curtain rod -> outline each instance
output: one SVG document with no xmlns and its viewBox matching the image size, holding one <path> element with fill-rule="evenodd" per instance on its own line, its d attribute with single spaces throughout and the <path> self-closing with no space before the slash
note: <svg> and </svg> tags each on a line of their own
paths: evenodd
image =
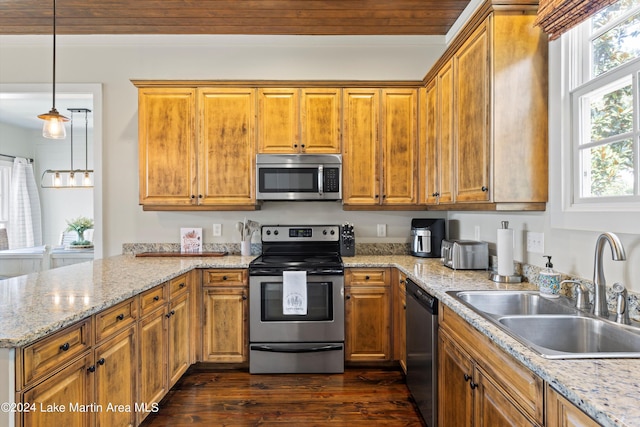
<svg viewBox="0 0 640 427">
<path fill-rule="evenodd" d="M 0 157 L 3 158 L 11 160 L 13 160 L 18 157 L 20 157 L 21 156 L 16 156 L 10 155 L 0 154 Z M 29 163 L 33 163 L 35 161 L 31 158 L 26 158 L 26 159 Z"/>
</svg>

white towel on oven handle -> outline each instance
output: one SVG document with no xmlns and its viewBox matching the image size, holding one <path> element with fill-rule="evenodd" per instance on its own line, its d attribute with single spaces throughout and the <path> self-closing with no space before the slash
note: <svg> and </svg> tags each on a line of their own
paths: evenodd
<svg viewBox="0 0 640 427">
<path fill-rule="evenodd" d="M 283 271 L 283 315 L 307 315 L 307 286 L 306 271 Z"/>
</svg>

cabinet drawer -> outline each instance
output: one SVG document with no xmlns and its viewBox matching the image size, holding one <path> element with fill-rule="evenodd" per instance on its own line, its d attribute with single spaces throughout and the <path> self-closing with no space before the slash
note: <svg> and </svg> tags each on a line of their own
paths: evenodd
<svg viewBox="0 0 640 427">
<path fill-rule="evenodd" d="M 242 286 L 246 284 L 247 271 L 242 269 L 228 270 L 219 270 L 216 269 L 212 270 L 205 270 L 203 274 L 203 285 L 210 285 L 214 284 L 217 286 Z"/>
<path fill-rule="evenodd" d="M 140 298 L 141 316 L 143 316 L 151 312 L 155 309 L 167 303 L 168 302 L 167 287 L 166 285 L 161 285 L 153 288 L 141 294 Z"/>
<path fill-rule="evenodd" d="M 115 306 L 99 313 L 95 315 L 96 333 L 96 342 L 100 341 L 124 329 L 135 322 L 137 318 L 137 298 L 135 297 L 122 302 Z"/>
<path fill-rule="evenodd" d="M 39 341 L 24 348 L 23 353 L 23 383 L 26 385 L 46 374 L 50 373 L 89 349 L 92 345 L 90 331 L 91 320 L 87 319 L 79 323 L 65 329 L 53 335 Z"/>
<path fill-rule="evenodd" d="M 188 280 L 189 274 L 185 274 L 171 280 L 169 283 L 169 291 L 170 299 L 172 300 L 188 290 Z"/>
<path fill-rule="evenodd" d="M 347 269 L 346 272 L 345 283 L 348 285 L 364 285 L 368 286 L 375 285 L 385 286 L 389 285 L 390 273 L 390 268 L 385 268 L 363 269 L 359 268 L 357 269 Z"/>
<path fill-rule="evenodd" d="M 444 304 L 440 304 L 439 322 L 441 327 L 445 329 L 475 359 L 477 364 L 501 387 L 508 393 L 515 404 L 519 405 L 525 413 L 542 425 L 543 421 L 543 381 L 536 374 L 499 348 L 487 337 L 479 332 Z"/>
</svg>

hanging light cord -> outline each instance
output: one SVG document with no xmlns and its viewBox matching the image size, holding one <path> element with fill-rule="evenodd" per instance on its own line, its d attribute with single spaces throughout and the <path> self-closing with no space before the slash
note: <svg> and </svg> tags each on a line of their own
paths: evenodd
<svg viewBox="0 0 640 427">
<path fill-rule="evenodd" d="M 55 89 L 56 75 L 56 0 L 53 0 L 53 82 L 52 86 L 53 86 L 52 90 L 53 98 L 53 110 L 55 110 L 56 88 Z"/>
</svg>

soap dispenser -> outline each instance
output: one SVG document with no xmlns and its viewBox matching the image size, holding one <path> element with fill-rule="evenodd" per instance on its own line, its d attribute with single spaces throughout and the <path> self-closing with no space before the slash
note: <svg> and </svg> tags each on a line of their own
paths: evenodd
<svg viewBox="0 0 640 427">
<path fill-rule="evenodd" d="M 560 273 L 552 271 L 553 265 L 551 261 L 551 256 L 545 256 L 548 259 L 543 270 L 539 274 L 539 281 L 540 295 L 544 297 L 551 298 L 558 298 L 560 290 Z"/>
</svg>

